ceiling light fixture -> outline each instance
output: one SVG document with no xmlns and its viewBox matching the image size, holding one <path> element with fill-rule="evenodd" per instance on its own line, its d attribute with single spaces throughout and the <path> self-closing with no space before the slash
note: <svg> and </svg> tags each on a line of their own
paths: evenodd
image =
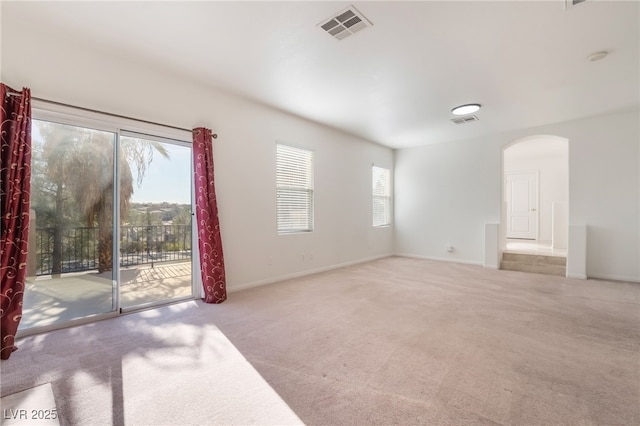
<svg viewBox="0 0 640 426">
<path fill-rule="evenodd" d="M 471 114 L 478 111 L 482 105 L 478 104 L 464 104 L 466 105 L 461 105 L 456 107 L 451 110 L 452 114 L 457 115 L 464 115 Z"/>
</svg>

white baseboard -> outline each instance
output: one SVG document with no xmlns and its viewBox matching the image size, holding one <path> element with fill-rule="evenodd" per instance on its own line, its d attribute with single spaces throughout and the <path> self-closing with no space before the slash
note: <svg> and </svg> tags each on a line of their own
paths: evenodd
<svg viewBox="0 0 640 426">
<path fill-rule="evenodd" d="M 310 270 L 302 271 L 297 273 L 289 274 L 271 278 L 234 285 L 227 287 L 227 291 L 230 293 L 274 283 L 291 279 L 298 278 L 345 267 L 377 260 L 393 256 L 395 254 L 385 254 L 376 256 L 327 266 Z"/>
<path fill-rule="evenodd" d="M 566 278 L 578 279 L 582 280 L 586 280 L 587 278 L 587 276 L 583 274 L 566 273 Z"/>
<path fill-rule="evenodd" d="M 477 266 L 497 270 L 500 268 L 496 265 L 486 265 L 481 261 L 472 261 L 454 258 L 445 258 L 404 253 L 392 253 L 331 265 L 314 269 L 251 282 L 230 286 L 226 288 L 229 293 L 257 287 L 273 283 L 306 276 L 350 266 L 373 261 L 388 257 L 395 256 L 427 260 L 454 263 Z M 584 280 L 590 278 L 615 281 L 640 282 L 638 277 L 599 274 L 586 276 L 581 274 L 567 274 L 567 278 L 580 279 Z"/>
<path fill-rule="evenodd" d="M 428 260 L 445 262 L 462 264 L 478 266 L 483 266 L 483 261 L 471 261 L 462 259 L 452 258 L 444 258 L 428 256 L 411 254 L 403 253 L 396 253 L 395 256 L 406 257 L 411 258 Z"/>
<path fill-rule="evenodd" d="M 621 275 L 598 274 L 589 274 L 587 278 L 593 279 L 597 279 L 613 281 L 620 281 L 629 282 L 640 283 L 640 278 L 636 276 L 635 277 L 631 276 Z"/>
</svg>

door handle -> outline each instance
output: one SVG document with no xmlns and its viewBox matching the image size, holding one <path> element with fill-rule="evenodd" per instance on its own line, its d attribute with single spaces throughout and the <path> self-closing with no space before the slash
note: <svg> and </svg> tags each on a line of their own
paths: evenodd
<svg viewBox="0 0 640 426">
<path fill-rule="evenodd" d="M 534 208 L 533 208 L 530 210 L 534 212 L 537 210 Z"/>
</svg>

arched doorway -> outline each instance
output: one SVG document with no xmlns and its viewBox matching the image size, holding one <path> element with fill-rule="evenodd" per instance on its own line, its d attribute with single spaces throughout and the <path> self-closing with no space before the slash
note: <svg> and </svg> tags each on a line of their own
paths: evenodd
<svg viewBox="0 0 640 426">
<path fill-rule="evenodd" d="M 568 170 L 568 139 L 551 135 L 536 135 L 514 141 L 503 148 L 502 175 L 503 179 L 500 245 L 502 253 L 521 253 L 562 257 L 566 258 L 568 249 L 569 199 Z"/>
</svg>

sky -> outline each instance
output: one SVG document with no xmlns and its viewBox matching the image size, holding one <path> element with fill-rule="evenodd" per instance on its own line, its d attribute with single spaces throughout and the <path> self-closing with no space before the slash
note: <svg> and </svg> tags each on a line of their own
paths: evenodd
<svg viewBox="0 0 640 426">
<path fill-rule="evenodd" d="M 155 152 L 151 163 L 147 168 L 141 186 L 134 182 L 134 192 L 130 202 L 142 203 L 149 202 L 158 203 L 162 202 L 184 204 L 191 204 L 191 152 L 190 148 L 182 146 L 162 143 L 169 155 L 168 159 Z M 136 175 L 134 170 L 134 180 Z"/>
<path fill-rule="evenodd" d="M 132 170 L 134 177 L 134 192 L 130 201 L 138 203 L 164 203 L 191 204 L 191 148 L 167 143 L 162 143 L 170 158 L 165 157 L 154 151 L 153 160 L 147 167 L 142 183 L 138 186 L 136 169 Z M 43 144 L 44 142 L 36 124 L 32 128 L 32 139 L 34 144 Z M 62 124 L 55 124 L 62 127 L 70 127 Z"/>
</svg>

